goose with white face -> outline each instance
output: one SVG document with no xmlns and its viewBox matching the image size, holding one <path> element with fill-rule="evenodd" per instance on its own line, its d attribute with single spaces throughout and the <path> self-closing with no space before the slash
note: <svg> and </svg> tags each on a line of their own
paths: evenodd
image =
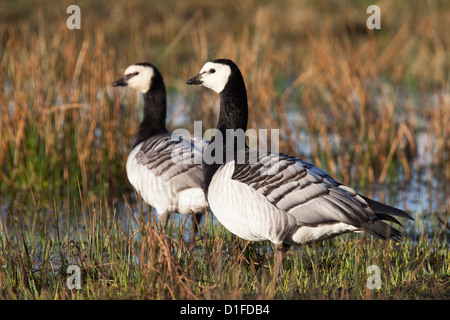
<svg viewBox="0 0 450 320">
<path fill-rule="evenodd" d="M 113 83 L 113 86 L 127 86 L 131 88 L 135 89 L 143 93 L 147 93 L 151 86 L 151 82 L 154 74 L 154 69 L 149 65 L 134 64 L 128 67 L 125 71 L 123 77 L 122 77 Z"/>
<path fill-rule="evenodd" d="M 289 245 L 303 245 L 331 238 L 346 233 L 364 231 L 381 239 L 401 240 L 401 232 L 384 221 L 400 224 L 394 216 L 414 220 L 409 214 L 399 209 L 378 202 L 358 194 L 355 190 L 338 182 L 321 169 L 301 159 L 286 154 L 256 150 L 246 147 L 231 148 L 234 152 L 233 160 L 220 165 L 204 161 L 202 166 L 207 199 L 214 216 L 227 229 L 241 238 L 252 241 L 270 241 L 274 244 L 275 258 L 275 271 L 274 280 L 280 274 L 285 254 Z M 231 60 L 219 59 L 205 64 L 198 75 L 188 80 L 187 84 L 202 85 L 220 93 L 220 110 L 217 128 L 221 134 L 228 130 L 246 130 L 248 119 L 248 108 L 245 84 L 239 69 Z M 276 174 L 267 175 L 267 169 L 274 169 L 276 163 Z M 243 163 L 238 163 L 238 154 L 245 154 Z M 213 144 L 212 142 L 206 149 L 205 155 Z"/>
<path fill-rule="evenodd" d="M 159 221 L 163 226 L 167 223 L 169 214 L 176 213 L 187 215 L 193 213 L 195 218 L 191 225 L 191 232 L 190 241 L 194 240 L 201 217 L 209 207 L 205 200 L 203 177 L 201 165 L 202 154 L 207 145 L 207 141 L 186 135 L 182 137 L 174 132 L 168 132 L 165 125 L 167 112 L 166 93 L 163 77 L 156 66 L 146 62 L 140 62 L 127 67 L 122 77 L 111 85 L 116 86 L 127 86 L 141 92 L 144 99 L 143 118 L 136 133 L 132 148 L 126 163 L 126 169 L 128 180 L 145 202 L 155 209 Z"/>
<path fill-rule="evenodd" d="M 207 62 L 202 68 L 198 74 L 185 82 L 190 85 L 202 85 L 218 93 L 222 92 L 227 84 L 231 73 L 231 69 L 228 65 L 216 62 Z"/>
</svg>

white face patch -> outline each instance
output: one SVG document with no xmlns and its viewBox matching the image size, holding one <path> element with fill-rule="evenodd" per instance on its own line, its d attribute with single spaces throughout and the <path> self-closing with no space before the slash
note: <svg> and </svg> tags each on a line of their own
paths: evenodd
<svg viewBox="0 0 450 320">
<path fill-rule="evenodd" d="M 231 70 L 229 66 L 224 64 L 211 62 L 207 62 L 202 68 L 199 74 L 202 81 L 202 85 L 213 90 L 218 93 L 222 92 L 226 85 L 228 81 L 229 77 L 231 73 Z"/>
<path fill-rule="evenodd" d="M 124 73 L 124 77 L 130 77 L 126 81 L 127 85 L 131 88 L 138 90 L 143 93 L 146 93 L 149 89 L 151 85 L 151 80 L 154 73 L 153 68 L 147 66 L 135 65 L 131 65 L 126 69 Z"/>
</svg>

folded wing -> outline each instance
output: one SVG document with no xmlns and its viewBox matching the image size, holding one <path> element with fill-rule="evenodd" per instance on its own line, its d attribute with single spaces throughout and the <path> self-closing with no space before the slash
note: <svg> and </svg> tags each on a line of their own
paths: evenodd
<svg viewBox="0 0 450 320">
<path fill-rule="evenodd" d="M 263 195 L 275 206 L 293 216 L 297 221 L 298 225 L 312 226 L 316 225 L 341 222 L 357 227 L 379 238 L 399 240 L 401 236 L 400 232 L 381 220 L 389 221 L 400 224 L 392 215 L 412 219 L 406 212 L 380 203 L 360 195 L 355 190 L 336 181 L 324 171 L 305 161 L 285 154 L 277 154 L 259 150 L 245 149 L 245 163 L 237 163 L 232 178 L 250 186 Z"/>
<path fill-rule="evenodd" d="M 203 189 L 203 174 L 201 169 L 202 153 L 207 144 L 204 140 L 198 138 L 178 137 L 175 139 L 169 134 L 155 135 L 152 139 L 148 139 L 141 147 L 136 156 L 137 163 L 149 170 L 157 177 L 161 176 L 164 179 L 171 182 L 177 192 L 194 187 L 198 187 Z"/>
</svg>

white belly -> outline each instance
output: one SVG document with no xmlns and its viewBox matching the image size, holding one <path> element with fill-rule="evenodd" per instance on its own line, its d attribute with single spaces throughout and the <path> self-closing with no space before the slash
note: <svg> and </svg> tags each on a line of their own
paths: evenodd
<svg viewBox="0 0 450 320">
<path fill-rule="evenodd" d="M 288 235 L 285 240 L 285 242 L 294 245 L 308 244 L 314 242 L 322 241 L 345 233 L 357 231 L 359 230 L 358 228 L 345 223 L 339 222 L 340 223 L 323 224 L 315 226 L 299 226 L 293 229 Z"/>
<path fill-rule="evenodd" d="M 189 214 L 191 210 L 196 213 L 205 211 L 206 200 L 202 189 L 197 187 L 187 189 L 177 192 L 172 182 L 156 175 L 145 166 L 138 164 L 135 157 L 140 148 L 137 145 L 131 152 L 128 157 L 126 167 L 128 179 L 133 186 L 146 203 L 156 209 L 158 216 L 164 217 L 169 213 Z"/>
<path fill-rule="evenodd" d="M 296 223 L 294 218 L 274 206 L 263 196 L 245 184 L 231 179 L 234 169 L 234 162 L 229 162 L 221 167 L 215 174 L 208 189 L 208 201 L 212 211 L 215 216 L 224 227 L 234 234 L 244 239 L 252 241 L 261 241 L 268 240 L 274 243 L 280 243 L 295 225 Z"/>
</svg>

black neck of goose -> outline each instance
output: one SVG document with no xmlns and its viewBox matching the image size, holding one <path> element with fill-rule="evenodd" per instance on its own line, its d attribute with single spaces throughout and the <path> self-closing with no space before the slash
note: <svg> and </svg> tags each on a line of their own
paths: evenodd
<svg viewBox="0 0 450 320">
<path fill-rule="evenodd" d="M 154 135 L 167 132 L 165 123 L 166 119 L 166 92 L 163 82 L 159 85 L 153 82 L 151 87 L 144 95 L 144 116 L 136 134 L 133 148 L 143 141 Z"/>
<path fill-rule="evenodd" d="M 220 109 L 219 118 L 217 126 L 217 129 L 221 131 L 224 138 L 225 136 L 226 129 L 232 129 L 234 130 L 241 129 L 246 132 L 248 117 L 248 111 L 247 96 L 244 81 L 239 85 L 235 84 L 228 86 L 228 84 L 220 94 Z"/>
<path fill-rule="evenodd" d="M 231 136 L 229 130 L 227 133 L 227 129 L 232 129 L 232 134 L 241 128 L 244 134 L 247 129 L 248 113 L 247 95 L 244 81 L 240 72 L 233 79 L 231 75 L 225 88 L 220 94 L 220 110 L 218 123 L 216 129 L 220 131 L 216 134 L 222 135 L 223 143 L 223 158 L 221 163 L 212 163 L 208 164 L 203 161 L 203 168 L 205 188 L 205 192 L 207 192 L 209 185 L 214 174 L 219 168 L 221 165 L 226 163 L 227 149 L 233 148 L 235 159 L 238 150 L 243 147 L 247 148 L 246 142 L 242 145 L 235 140 L 235 136 Z M 217 138 L 213 136 L 210 144 L 211 148 L 217 148 L 218 146 L 213 143 Z"/>
</svg>

